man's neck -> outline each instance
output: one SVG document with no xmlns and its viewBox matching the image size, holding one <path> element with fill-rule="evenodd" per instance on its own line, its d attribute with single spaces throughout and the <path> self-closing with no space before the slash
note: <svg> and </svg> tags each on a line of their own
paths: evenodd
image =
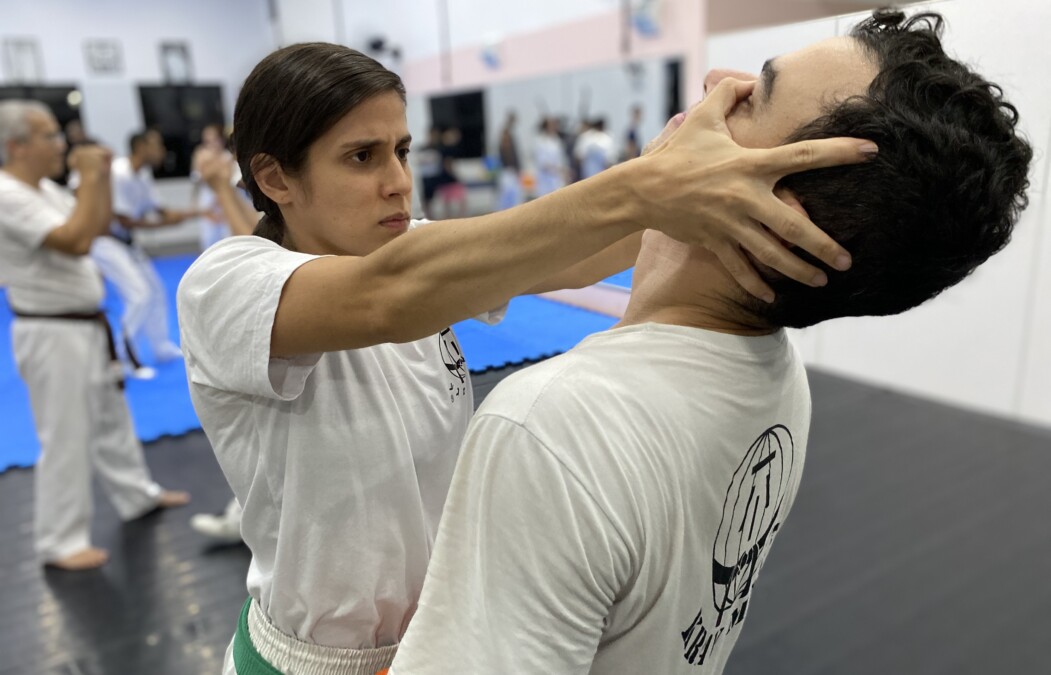
<svg viewBox="0 0 1051 675">
<path fill-rule="evenodd" d="M 34 189 L 39 189 L 41 182 L 45 176 L 41 175 L 24 166 L 14 163 L 12 163 L 0 169 L 17 180 L 24 183 Z"/>
<path fill-rule="evenodd" d="M 619 327 L 650 322 L 685 326 L 732 334 L 751 336 L 770 334 L 775 330 L 748 315 L 735 299 L 744 293 L 711 253 L 703 249 L 682 244 L 656 231 L 647 231 L 635 270 L 631 298 Z"/>
<path fill-rule="evenodd" d="M 142 157 L 137 156 L 133 154 L 129 158 L 129 162 L 132 169 L 134 173 L 138 173 L 142 167 L 146 164 L 145 159 Z"/>
</svg>

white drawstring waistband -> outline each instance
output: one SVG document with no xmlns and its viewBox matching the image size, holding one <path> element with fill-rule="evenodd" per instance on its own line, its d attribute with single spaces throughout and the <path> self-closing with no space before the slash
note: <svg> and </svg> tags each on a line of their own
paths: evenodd
<svg viewBox="0 0 1051 675">
<path fill-rule="evenodd" d="M 251 641 L 259 655 L 277 670 L 288 675 L 373 675 L 391 665 L 397 650 L 397 645 L 373 649 L 347 649 L 311 644 L 285 634 L 274 628 L 256 602 L 252 600 L 248 614 L 248 628 Z"/>
</svg>

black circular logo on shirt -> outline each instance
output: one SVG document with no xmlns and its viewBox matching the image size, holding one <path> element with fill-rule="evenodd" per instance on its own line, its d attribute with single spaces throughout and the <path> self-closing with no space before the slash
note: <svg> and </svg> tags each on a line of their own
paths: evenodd
<svg viewBox="0 0 1051 675">
<path fill-rule="evenodd" d="M 439 333 L 440 349 L 443 361 L 448 371 L 462 383 L 467 379 L 467 371 L 466 362 L 455 336 L 450 327 Z"/>
</svg>

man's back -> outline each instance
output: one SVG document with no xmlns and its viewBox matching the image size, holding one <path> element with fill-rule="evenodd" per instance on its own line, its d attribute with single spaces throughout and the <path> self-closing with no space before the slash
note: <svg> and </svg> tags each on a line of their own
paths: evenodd
<svg viewBox="0 0 1051 675">
<path fill-rule="evenodd" d="M 413 621 L 403 644 L 408 659 L 394 661 L 397 675 L 435 672 L 720 673 L 747 611 L 755 578 L 794 499 L 803 465 L 810 418 L 809 391 L 802 363 L 783 332 L 763 337 L 743 337 L 677 326 L 645 323 L 592 336 L 570 352 L 511 377 L 490 395 L 473 422 L 453 482 L 421 602 L 427 609 Z"/>
</svg>

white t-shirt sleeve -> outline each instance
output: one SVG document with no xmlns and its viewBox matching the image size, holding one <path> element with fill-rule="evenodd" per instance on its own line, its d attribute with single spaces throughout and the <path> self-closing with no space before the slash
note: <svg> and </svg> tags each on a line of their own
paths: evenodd
<svg viewBox="0 0 1051 675">
<path fill-rule="evenodd" d="M 257 237 L 235 237 L 209 248 L 188 271 L 179 286 L 177 297 L 182 342 L 189 380 L 194 383 L 226 391 L 282 400 L 294 400 L 303 392 L 307 378 L 321 357 L 321 353 L 285 358 L 270 358 L 270 340 L 275 315 L 283 287 L 293 272 L 302 265 L 320 257 L 286 250 L 274 243 Z"/>
<path fill-rule="evenodd" d="M 496 308 L 487 311 L 473 317 L 473 319 L 489 325 L 497 325 L 505 318 L 509 303 L 506 303 Z M 410 220 L 409 229 L 410 231 L 420 227 L 428 225 L 432 223 L 437 222 L 429 219 L 415 219 Z"/>
<path fill-rule="evenodd" d="M 0 196 L 0 226 L 6 234 L 20 245 L 30 250 L 39 248 L 50 232 L 68 221 L 69 214 L 63 212 L 29 189 L 4 189 Z"/>
<path fill-rule="evenodd" d="M 162 199 L 156 185 L 156 182 L 151 172 L 142 177 L 143 178 L 148 188 L 148 195 L 150 202 L 150 211 L 160 210 L 164 208 Z"/>
<path fill-rule="evenodd" d="M 484 414 L 472 422 L 453 479 L 419 605 L 394 662 L 392 675 L 444 675 L 451 673 L 550 673 L 586 675 L 591 668 L 608 612 L 631 573 L 631 556 L 624 538 L 578 478 L 571 473 L 547 447 L 521 426 L 502 417 Z"/>
<path fill-rule="evenodd" d="M 130 218 L 136 218 L 138 209 L 137 208 L 135 191 L 133 182 L 125 177 L 115 174 L 111 176 L 112 186 L 112 208 L 114 215 L 118 215 Z"/>
</svg>

